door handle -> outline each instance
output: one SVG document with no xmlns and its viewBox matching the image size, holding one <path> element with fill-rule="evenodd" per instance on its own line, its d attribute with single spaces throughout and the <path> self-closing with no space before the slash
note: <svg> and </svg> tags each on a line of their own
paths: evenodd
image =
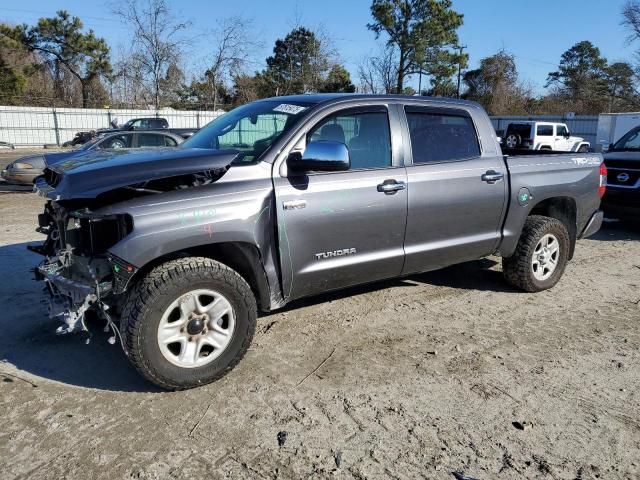
<svg viewBox="0 0 640 480">
<path fill-rule="evenodd" d="M 381 184 L 377 185 L 377 191 L 382 192 L 386 194 L 393 194 L 398 191 L 406 189 L 406 183 L 401 181 L 397 181 L 394 179 L 388 179 Z"/>
<path fill-rule="evenodd" d="M 484 181 L 490 184 L 492 184 L 496 183 L 496 182 L 504 179 L 504 174 L 500 172 L 497 172 L 493 170 L 490 170 L 481 176 L 482 181 Z"/>
</svg>

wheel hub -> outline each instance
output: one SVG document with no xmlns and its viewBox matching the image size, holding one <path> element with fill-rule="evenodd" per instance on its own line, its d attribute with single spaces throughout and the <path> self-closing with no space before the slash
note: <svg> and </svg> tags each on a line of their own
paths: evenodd
<svg viewBox="0 0 640 480">
<path fill-rule="evenodd" d="M 186 293 L 173 301 L 165 311 L 160 320 L 157 333 L 158 344 L 161 352 L 165 359 L 177 366 L 183 368 L 194 368 L 208 364 L 220 356 L 232 341 L 236 322 L 234 312 L 231 304 L 227 298 L 219 292 L 211 289 L 198 289 Z"/>
<path fill-rule="evenodd" d="M 560 246 L 557 238 L 551 234 L 546 234 L 540 239 L 535 248 L 531 263 L 531 267 L 535 278 L 540 281 L 547 280 L 554 272 L 558 263 L 559 259 Z"/>
<path fill-rule="evenodd" d="M 200 334 L 203 330 L 205 325 L 202 317 L 196 317 L 189 321 L 187 325 L 187 332 L 191 335 L 196 335 Z"/>
<path fill-rule="evenodd" d="M 547 264 L 551 256 L 551 252 L 547 247 L 543 247 L 542 252 L 538 255 L 538 259 L 540 263 L 544 265 Z"/>
</svg>

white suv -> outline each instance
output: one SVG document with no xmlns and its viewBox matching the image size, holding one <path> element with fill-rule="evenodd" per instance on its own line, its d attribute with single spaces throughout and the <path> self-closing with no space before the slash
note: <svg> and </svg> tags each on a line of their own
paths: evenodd
<svg viewBox="0 0 640 480">
<path fill-rule="evenodd" d="M 525 121 L 521 122 L 513 122 L 507 125 L 503 138 L 503 146 L 510 149 L 548 150 L 570 152 L 588 152 L 590 144 L 582 138 L 571 136 L 567 125 L 562 123 L 539 122 L 533 121 Z"/>
</svg>

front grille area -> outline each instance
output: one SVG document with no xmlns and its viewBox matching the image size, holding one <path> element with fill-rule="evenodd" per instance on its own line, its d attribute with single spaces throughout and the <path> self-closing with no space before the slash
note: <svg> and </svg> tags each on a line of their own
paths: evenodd
<svg viewBox="0 0 640 480">
<path fill-rule="evenodd" d="M 640 179 L 640 162 L 633 160 L 625 160 L 607 159 L 605 162 L 608 172 L 607 179 L 607 184 L 612 186 L 633 187 L 637 184 Z"/>
<path fill-rule="evenodd" d="M 49 168 L 45 168 L 44 171 L 44 177 L 46 182 L 49 186 L 54 187 L 54 188 L 58 186 L 62 178 L 60 174 L 53 170 Z"/>
<path fill-rule="evenodd" d="M 632 187 L 636 185 L 636 184 L 640 178 L 640 171 L 636 171 L 616 168 L 609 168 L 607 176 L 607 185 L 616 185 Z"/>
</svg>

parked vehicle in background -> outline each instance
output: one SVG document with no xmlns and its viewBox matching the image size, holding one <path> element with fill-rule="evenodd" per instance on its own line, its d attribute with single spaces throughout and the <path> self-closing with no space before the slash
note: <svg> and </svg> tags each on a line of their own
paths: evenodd
<svg viewBox="0 0 640 480">
<path fill-rule="evenodd" d="M 596 151 L 606 152 L 609 148 L 631 130 L 640 125 L 640 112 L 629 112 L 627 113 L 612 113 L 600 114 L 598 117 L 596 141 Z"/>
<path fill-rule="evenodd" d="M 183 137 L 167 132 L 150 132 L 126 132 L 106 134 L 95 138 L 75 149 L 53 153 L 29 155 L 18 159 L 9 164 L 1 173 L 2 178 L 9 182 L 28 185 L 33 183 L 36 178 L 43 174 L 44 168 L 48 165 L 52 165 L 77 156 L 84 155 L 94 151 L 101 151 L 113 149 L 132 149 L 154 147 L 175 147 L 183 141 Z"/>
<path fill-rule="evenodd" d="M 506 148 L 512 150 L 520 149 L 541 150 L 564 152 L 579 152 L 584 153 L 589 151 L 590 144 L 582 138 L 572 136 L 566 124 L 562 123 L 527 121 L 509 123 L 502 137 L 502 145 Z"/>
<path fill-rule="evenodd" d="M 605 173 L 601 154 L 545 154 L 537 151 L 536 159 L 503 155 L 487 114 L 477 103 L 409 96 L 325 94 L 272 98 L 241 106 L 212 122 L 176 149 L 116 156 L 112 153 L 78 158 L 71 164 L 52 165 L 36 183 L 38 192 L 49 199 L 37 230 L 48 235 L 44 244 L 31 248 L 46 257 L 35 270 L 52 295 L 51 314 L 62 319 L 61 334 L 84 329 L 84 314 L 89 311 L 103 319 L 121 339 L 126 354 L 143 377 L 166 389 L 185 389 L 219 379 L 242 359 L 253 338 L 258 308 L 269 312 L 299 298 L 370 282 L 427 271 L 496 254 L 503 257 L 505 280 L 522 291 L 539 292 L 557 284 L 574 252 L 576 240 L 594 234 L 601 226 L 600 198 L 604 190 Z M 390 319 L 390 328 L 398 327 L 398 319 Z"/>
<path fill-rule="evenodd" d="M 603 200 L 603 209 L 606 215 L 624 220 L 640 221 L 640 125 L 630 131 L 608 149 L 604 156 L 604 160 L 608 170 L 607 183 L 607 190 Z"/>
<path fill-rule="evenodd" d="M 161 130 L 178 135 L 184 139 L 189 138 L 199 129 L 195 128 L 170 128 L 167 118 L 157 117 L 145 117 L 141 118 L 135 118 L 128 121 L 123 125 L 119 126 L 117 117 L 111 121 L 111 129 L 98 129 L 93 131 L 83 132 L 78 132 L 72 140 L 64 143 L 63 146 L 71 146 L 84 144 L 97 136 L 119 132 L 145 130 Z"/>
<path fill-rule="evenodd" d="M 97 135 L 97 131 L 93 130 L 94 131 L 87 131 L 77 132 L 73 138 L 73 139 L 63 143 L 61 147 L 71 147 L 75 146 L 82 145 L 94 139 Z"/>
</svg>

